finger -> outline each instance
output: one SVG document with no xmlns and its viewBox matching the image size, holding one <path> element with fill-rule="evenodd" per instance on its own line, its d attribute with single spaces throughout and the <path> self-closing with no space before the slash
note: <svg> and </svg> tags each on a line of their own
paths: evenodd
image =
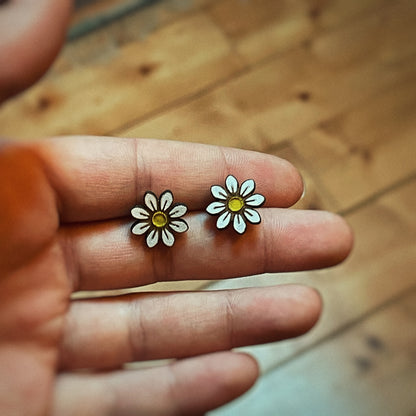
<svg viewBox="0 0 416 416">
<path fill-rule="evenodd" d="M 210 191 L 211 184 L 223 184 L 227 174 L 233 174 L 241 181 L 252 177 L 257 183 L 257 190 L 266 196 L 266 203 L 270 206 L 287 207 L 296 202 L 303 192 L 303 183 L 296 169 L 287 162 L 276 157 L 255 152 L 197 144 L 157 140 L 84 137 L 45 141 L 35 146 L 37 150 L 45 162 L 45 166 L 60 200 L 60 212 L 62 221 L 69 222 L 105 219 L 130 215 L 130 210 L 136 203 L 142 203 L 144 193 L 150 190 L 158 195 L 168 188 L 174 193 L 175 202 L 185 203 L 192 210 L 205 208 L 212 198 Z"/>
<path fill-rule="evenodd" d="M 315 290 L 301 286 L 288 285 L 266 288 L 255 288 L 227 291 L 170 293 L 139 295 L 100 300 L 74 301 L 71 307 L 65 327 L 60 357 L 60 364 L 63 369 L 86 368 L 115 368 L 127 362 L 192 356 L 237 347 L 277 341 L 303 334 L 315 324 L 321 312 L 321 300 Z"/>
<path fill-rule="evenodd" d="M 228 352 L 182 360 L 168 366 L 135 371 L 119 371 L 111 373 L 92 374 L 64 374 L 59 376 L 55 388 L 54 402 L 52 414 L 62 416 L 72 415 L 95 416 L 121 416 L 132 415 L 155 416 L 201 415 L 232 400 L 247 391 L 254 383 L 258 376 L 258 367 L 253 358 L 245 354 Z"/>
<path fill-rule="evenodd" d="M 233 229 L 220 231 L 215 228 L 215 218 L 205 214 L 194 214 L 187 216 L 189 231 L 184 234 L 178 235 L 174 247 L 168 248 L 161 244 L 151 249 L 147 248 L 143 236 L 133 236 L 130 231 L 131 222 L 119 221 L 72 227 L 61 235 L 67 255 L 70 272 L 75 290 L 113 289 L 138 286 L 160 281 L 202 279 L 216 279 L 257 274 L 268 272 L 293 271 L 326 267 L 336 264 L 343 260 L 351 250 L 352 242 L 351 229 L 341 217 L 326 212 L 276 209 L 259 209 L 263 220 L 259 226 L 249 225 L 245 234 L 241 236 L 235 233 Z"/>
<path fill-rule="evenodd" d="M 26 88 L 36 81 L 48 69 L 64 41 L 72 3 L 70 0 L 21 0 L 19 1 L 7 1 L 0 5 L 0 102 L 6 98 Z"/>
</svg>

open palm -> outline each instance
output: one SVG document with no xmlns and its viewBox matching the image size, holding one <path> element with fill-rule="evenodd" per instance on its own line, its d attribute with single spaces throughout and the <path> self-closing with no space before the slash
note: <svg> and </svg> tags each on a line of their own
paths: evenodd
<svg viewBox="0 0 416 416">
<path fill-rule="evenodd" d="M 320 299 L 314 290 L 296 285 L 230 291 L 133 294 L 76 300 L 71 298 L 72 292 L 133 287 L 166 280 L 216 279 L 270 272 L 298 270 L 331 266 L 343 260 L 351 248 L 351 232 L 342 219 L 329 213 L 285 209 L 301 197 L 303 186 L 297 171 L 287 162 L 271 156 L 240 150 L 165 141 L 83 137 L 69 137 L 28 145 L 2 144 L 0 150 L 0 414 L 138 415 L 201 414 L 233 399 L 249 388 L 257 377 L 257 366 L 250 356 L 230 351 L 233 347 L 275 341 L 304 333 L 316 323 L 321 307 Z M 266 206 L 260 209 L 262 224 L 249 227 L 242 237 L 231 230 L 216 230 L 214 219 L 204 212 L 210 201 L 210 185 L 223 183 L 229 173 L 241 180 L 255 178 L 259 191 L 267 197 Z M 178 236 L 172 249 L 159 244 L 150 250 L 141 237 L 132 235 L 130 209 L 141 201 L 147 189 L 159 194 L 166 189 L 172 190 L 176 201 L 187 204 L 189 231 Z M 132 370 L 121 368 L 128 362 L 163 358 L 181 358 L 165 366 Z"/>
</svg>

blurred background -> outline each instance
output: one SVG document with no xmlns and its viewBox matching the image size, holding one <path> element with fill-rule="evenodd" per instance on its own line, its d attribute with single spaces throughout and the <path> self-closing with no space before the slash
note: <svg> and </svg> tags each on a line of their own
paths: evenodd
<svg viewBox="0 0 416 416">
<path fill-rule="evenodd" d="M 416 0 L 81 0 L 77 3 L 66 46 L 49 72 L 36 86 L 0 107 L 0 134 L 24 141 L 53 135 L 82 134 L 164 138 L 232 146 L 265 152 L 286 158 L 301 170 L 306 184 L 306 195 L 294 208 L 325 209 L 342 214 L 355 230 L 356 244 L 352 255 L 343 265 L 323 271 L 258 276 L 221 282 L 192 282 L 159 285 L 159 289 L 173 288 L 190 289 L 205 287 L 212 289 L 300 282 L 319 288 L 326 306 L 320 323 L 310 334 L 295 340 L 245 349 L 258 358 L 263 375 L 253 390 L 235 402 L 210 414 L 214 416 L 237 415 L 416 415 L 416 11 Z"/>
</svg>

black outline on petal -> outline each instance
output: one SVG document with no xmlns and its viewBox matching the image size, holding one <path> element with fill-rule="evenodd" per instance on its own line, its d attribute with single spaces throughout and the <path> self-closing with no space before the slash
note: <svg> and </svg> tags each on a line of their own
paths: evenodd
<svg viewBox="0 0 416 416">
<path fill-rule="evenodd" d="M 180 218 L 173 218 L 172 220 L 168 222 L 166 226 L 163 228 L 168 228 L 172 230 L 174 232 L 178 234 L 181 234 L 188 231 L 189 230 L 189 226 L 187 222 L 184 219 Z M 174 222 L 178 222 L 176 221 L 184 223 L 186 226 L 186 230 L 181 232 L 176 231 L 172 226 L 171 223 Z"/>
<path fill-rule="evenodd" d="M 174 203 L 171 207 L 168 212 L 165 212 L 169 219 L 171 218 L 178 219 L 182 217 L 188 212 L 188 206 L 182 203 Z M 187 209 L 186 210 L 184 213 L 177 217 L 171 217 L 170 213 L 174 210 L 174 208 L 178 207 L 179 206 L 183 206 Z"/>
<path fill-rule="evenodd" d="M 222 230 L 226 229 L 231 225 L 229 224 L 233 221 L 234 215 L 234 214 L 228 210 L 224 210 L 221 214 L 217 215 L 216 226 L 216 227 L 218 230 Z M 230 219 L 228 223 L 225 227 L 220 228 L 218 225 L 219 218 L 225 214 L 228 214 L 230 217 Z"/>
<path fill-rule="evenodd" d="M 215 196 L 213 192 L 213 188 L 216 187 L 220 187 L 224 192 L 225 190 L 225 201 L 228 198 L 229 194 L 228 190 L 224 187 L 220 185 L 212 185 L 210 189 L 211 194 L 214 199 L 220 201 L 221 201 L 221 199 Z"/>
<path fill-rule="evenodd" d="M 147 210 L 150 210 L 152 213 L 158 211 L 160 208 L 160 203 L 159 199 L 155 193 L 151 191 L 146 191 L 143 197 L 143 203 Z M 153 195 L 156 199 L 157 206 L 155 210 L 154 210 L 146 205 L 146 203 L 145 199 L 147 194 L 149 194 Z"/>
<path fill-rule="evenodd" d="M 174 232 L 168 226 L 164 226 L 166 227 L 161 228 L 159 232 L 159 237 L 161 237 L 162 242 L 168 247 L 172 247 L 176 241 Z M 169 236 L 169 232 L 173 239 L 173 241 L 171 245 L 166 244 L 163 238 L 165 234 Z"/>
<path fill-rule="evenodd" d="M 150 228 L 146 234 L 145 242 L 147 247 L 149 248 L 153 248 L 158 245 L 161 240 L 161 235 L 160 230 L 155 227 L 154 228 Z M 151 246 L 148 245 L 147 240 L 150 235 L 154 230 L 158 236 L 158 239 L 155 245 Z"/>
<path fill-rule="evenodd" d="M 152 221 L 148 221 L 138 220 L 134 222 L 130 228 L 130 230 L 132 234 L 137 236 L 146 234 L 149 230 L 146 230 L 145 233 L 141 234 L 137 234 L 133 232 L 133 228 L 134 229 L 136 225 L 141 224 L 145 224 L 149 226 L 150 228 L 152 227 L 151 222 Z"/>
<path fill-rule="evenodd" d="M 134 216 L 132 211 L 136 208 L 139 208 L 146 212 L 148 216 L 149 219 L 151 215 L 149 211 L 146 206 L 140 205 L 135 205 L 135 206 L 131 208 L 130 213 L 133 218 L 138 221 L 145 221 L 145 219 L 141 219 Z"/>
<path fill-rule="evenodd" d="M 166 208 L 170 210 L 170 206 L 171 208 L 173 205 L 174 197 L 172 191 L 171 191 L 168 189 L 167 189 L 160 194 L 159 198 L 157 198 L 158 205 L 158 209 L 166 214 L 167 214 L 166 210 L 162 209 L 161 204 L 161 200 L 163 195 L 167 193 L 170 193 L 172 196 L 172 201 L 168 208 Z"/>
<path fill-rule="evenodd" d="M 240 189 L 240 184 L 236 177 L 234 175 L 230 174 L 226 176 L 225 183 L 225 188 L 227 191 L 228 195 L 239 195 Z M 230 190 L 227 185 L 227 181 L 230 177 L 234 179 L 236 182 L 237 183 L 236 190 L 235 192 L 231 191 Z"/>
<path fill-rule="evenodd" d="M 246 179 L 246 180 L 242 182 L 241 186 L 239 187 L 239 191 L 238 191 L 241 198 L 245 199 L 244 200 L 249 197 L 255 192 L 256 188 L 256 182 L 252 179 Z M 252 191 L 250 191 L 247 195 L 243 197 L 241 194 L 241 189 L 244 183 L 250 180 L 251 180 L 252 180 L 254 184 Z"/>
<path fill-rule="evenodd" d="M 226 206 L 226 202 L 229 200 L 227 198 L 224 203 L 223 200 L 215 199 L 214 201 L 210 202 L 210 203 L 206 208 L 205 210 L 209 215 L 214 216 L 220 215 L 225 211 L 227 210 Z M 224 204 L 224 208 L 219 212 L 215 214 L 211 213 L 208 211 L 207 210 L 210 205 L 214 203 L 222 203 Z"/>
<path fill-rule="evenodd" d="M 243 214 L 239 212 L 237 213 L 235 213 L 232 219 L 232 222 L 233 228 L 238 234 L 242 235 L 246 232 L 247 228 L 247 223 Z M 237 217 L 241 217 L 242 222 L 245 224 L 244 231 L 242 232 L 239 231 L 235 228 L 234 223 L 234 222 Z"/>
<path fill-rule="evenodd" d="M 263 206 L 265 204 L 266 200 L 265 196 L 259 193 L 254 194 L 254 193 L 250 195 L 248 195 L 248 196 L 244 198 L 244 202 L 245 201 L 249 198 L 255 195 L 259 195 L 263 197 L 264 198 L 263 202 L 259 205 L 255 206 L 252 206 L 247 204 L 245 204 L 251 208 L 259 208 Z"/>
<path fill-rule="evenodd" d="M 257 225 L 261 223 L 262 222 L 262 218 L 256 209 L 249 206 L 246 206 L 242 212 L 242 214 L 250 224 Z M 248 219 L 245 215 L 245 213 L 247 209 L 249 209 L 255 211 L 259 216 L 259 221 L 257 222 L 253 222 Z"/>
</svg>

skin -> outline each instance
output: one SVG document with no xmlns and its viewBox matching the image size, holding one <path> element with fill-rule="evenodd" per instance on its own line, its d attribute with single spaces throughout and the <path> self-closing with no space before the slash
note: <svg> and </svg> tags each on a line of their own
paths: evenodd
<svg viewBox="0 0 416 416">
<path fill-rule="evenodd" d="M 287 209 L 301 197 L 303 186 L 299 173 L 288 163 L 273 156 L 241 150 L 175 142 L 163 142 L 163 153 L 158 151 L 162 142 L 151 140 L 84 137 L 50 139 L 23 145 L 4 140 L 0 147 L 0 414 L 24 415 L 198 415 L 228 402 L 249 389 L 258 377 L 258 366 L 250 356 L 230 350 L 235 347 L 276 341 L 300 335 L 312 328 L 321 313 L 321 299 L 315 290 L 297 285 L 210 292 L 183 292 L 134 294 L 78 300 L 70 298 L 73 292 L 134 287 L 165 280 L 217 279 L 271 272 L 302 270 L 332 266 L 345 259 L 352 247 L 352 232 L 343 219 L 330 213 Z M 23 89 L 36 80 L 52 61 L 60 46 L 70 9 L 69 2 L 16 0 L 0 6 L 0 57 L 6 50 L 11 56 L 8 68 L 0 64 L 0 97 L 4 98 Z M 178 236 L 172 249 L 160 245 L 148 250 L 141 237 L 130 234 L 130 210 L 149 188 L 158 195 L 165 189 L 172 189 L 176 202 L 186 203 L 191 211 L 186 216 L 190 229 L 186 234 Z M 203 212 L 212 199 L 209 191 L 211 184 L 222 184 L 229 172 L 241 180 L 254 177 L 259 191 L 267 197 L 266 205 L 259 210 L 263 222 L 239 236 L 231 230 L 217 231 L 213 218 Z M 154 368 L 124 370 L 126 362 L 167 358 L 177 360 Z M 26 52 L 35 35 L 49 41 L 40 54 Z M 17 24 L 8 24 L 7 34 L 4 24 L 13 18 Z"/>
</svg>

